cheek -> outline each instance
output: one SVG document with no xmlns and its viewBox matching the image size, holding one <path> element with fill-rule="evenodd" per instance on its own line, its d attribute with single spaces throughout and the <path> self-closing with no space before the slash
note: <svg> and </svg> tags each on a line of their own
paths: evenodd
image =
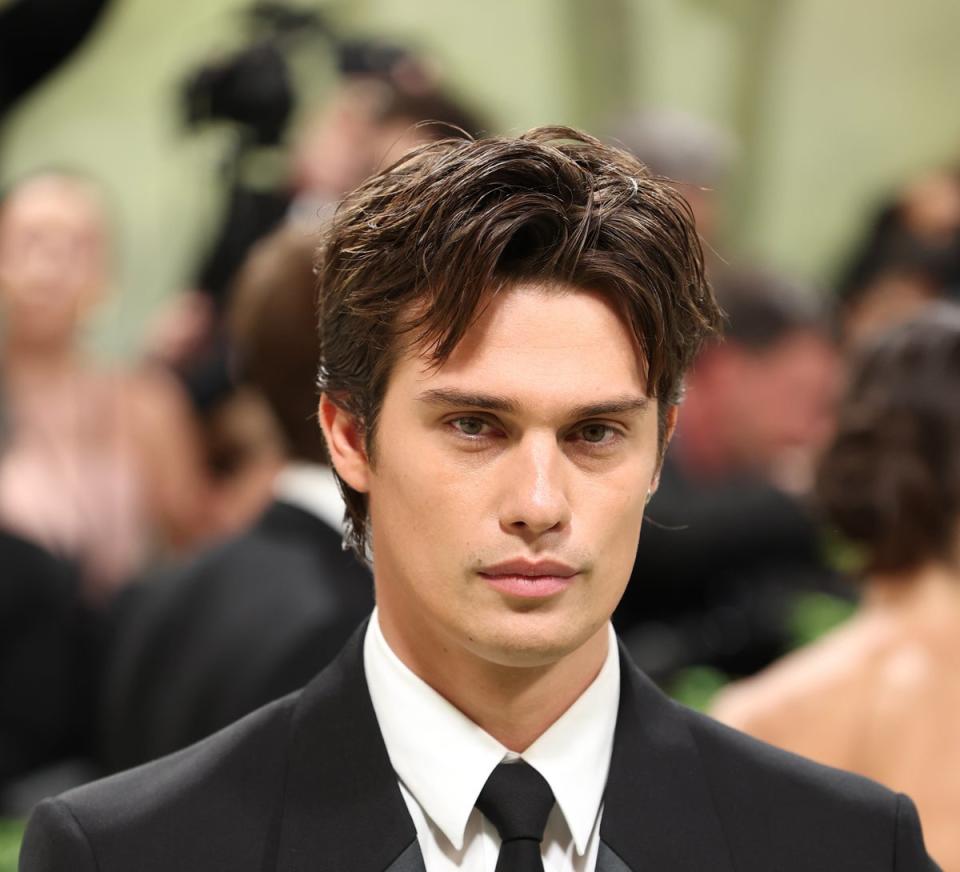
<svg viewBox="0 0 960 872">
<path fill-rule="evenodd" d="M 419 450 L 393 452 L 381 456 L 372 475 L 370 507 L 374 528 L 389 534 L 397 549 L 408 549 L 411 556 L 415 553 L 429 554 L 432 564 L 468 551 L 482 524 L 484 499 L 478 484 L 479 475 L 471 475 L 460 468 L 450 469 L 429 446 L 421 445 Z"/>
<path fill-rule="evenodd" d="M 652 476 L 652 465 L 649 472 L 636 476 L 633 487 L 618 487 L 606 486 L 595 495 L 589 515 L 581 514 L 581 528 L 575 538 L 586 546 L 594 564 L 593 580 L 589 590 L 589 605 L 584 602 L 583 607 L 608 617 L 622 596 L 631 576 L 640 537 L 647 492 Z"/>
<path fill-rule="evenodd" d="M 655 465 L 652 459 L 639 465 L 632 473 L 591 482 L 583 491 L 580 515 L 582 524 L 589 524 L 594 541 L 603 543 L 601 547 L 604 554 L 626 550 L 631 552 L 635 549 L 646 503 L 646 495 L 652 483 Z"/>
</svg>

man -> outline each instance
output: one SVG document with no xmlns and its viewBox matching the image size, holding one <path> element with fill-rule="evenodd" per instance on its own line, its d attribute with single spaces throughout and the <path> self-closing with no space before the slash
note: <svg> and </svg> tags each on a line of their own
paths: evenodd
<svg viewBox="0 0 960 872">
<path fill-rule="evenodd" d="M 241 381 L 264 397 L 283 440 L 286 462 L 275 481 L 275 499 L 255 524 L 238 536 L 125 592 L 114 614 L 116 627 L 105 670 L 102 719 L 102 755 L 111 772 L 175 751 L 206 736 L 269 701 L 298 688 L 329 663 L 373 605 L 371 578 L 365 566 L 342 548 L 343 503 L 325 457 L 322 435 L 316 423 L 316 365 L 319 354 L 313 260 L 315 241 L 297 229 L 285 228 L 257 244 L 232 292 L 231 325 Z"/>
<path fill-rule="evenodd" d="M 26 835 L 22 870 L 339 870 L 729 870 L 928 869 L 919 823 L 911 801 L 870 783 L 775 751 L 665 700 L 618 650 L 608 621 L 628 579 L 646 498 L 655 487 L 661 455 L 674 425 L 682 371 L 720 316 L 703 276 L 702 256 L 686 204 L 627 155 L 568 128 L 543 128 L 515 139 L 453 140 L 425 146 L 348 197 L 330 230 L 321 264 L 321 424 L 345 496 L 355 550 L 372 553 L 378 609 L 333 665 L 308 686 L 184 752 L 41 805 Z"/>
</svg>

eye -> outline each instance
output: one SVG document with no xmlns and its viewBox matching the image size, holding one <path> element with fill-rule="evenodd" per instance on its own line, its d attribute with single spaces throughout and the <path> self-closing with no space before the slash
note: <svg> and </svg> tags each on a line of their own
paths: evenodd
<svg viewBox="0 0 960 872">
<path fill-rule="evenodd" d="M 607 424 L 596 422 L 591 422 L 581 426 L 571 434 L 572 440 L 586 446 L 599 448 L 612 447 L 623 434 L 616 428 Z"/>
<path fill-rule="evenodd" d="M 453 428 L 461 434 L 468 437 L 476 438 L 490 434 L 491 426 L 488 422 L 481 418 L 474 416 L 462 416 L 452 419 L 449 423 Z"/>
<path fill-rule="evenodd" d="M 581 429 L 580 433 L 584 441 L 595 444 L 601 443 L 605 440 L 609 433 L 613 432 L 611 428 L 602 424 L 588 424 Z"/>
</svg>

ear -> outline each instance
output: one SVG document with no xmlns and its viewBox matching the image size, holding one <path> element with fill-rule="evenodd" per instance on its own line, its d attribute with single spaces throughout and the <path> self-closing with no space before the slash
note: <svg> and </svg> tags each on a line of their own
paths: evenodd
<svg viewBox="0 0 960 872">
<path fill-rule="evenodd" d="M 653 477 L 649 491 L 649 497 L 658 490 L 663 459 L 676 428 L 679 415 L 679 406 L 675 404 L 671 405 L 666 414 L 665 427 L 660 456 L 655 473 Z"/>
<path fill-rule="evenodd" d="M 336 404 L 327 393 L 323 393 L 320 399 L 318 415 L 332 463 L 341 479 L 355 491 L 365 493 L 369 491 L 370 468 L 364 441 L 364 434 L 355 416 Z"/>
</svg>

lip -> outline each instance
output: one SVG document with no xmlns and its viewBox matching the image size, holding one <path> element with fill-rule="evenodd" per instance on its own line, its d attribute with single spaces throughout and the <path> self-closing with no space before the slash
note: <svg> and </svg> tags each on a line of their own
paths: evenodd
<svg viewBox="0 0 960 872">
<path fill-rule="evenodd" d="M 496 564 L 482 568 L 479 573 L 495 590 L 514 596 L 528 598 L 542 598 L 554 595 L 568 588 L 579 573 L 577 569 L 559 561 L 549 560 L 532 561 L 525 559 L 517 559 Z"/>
</svg>

